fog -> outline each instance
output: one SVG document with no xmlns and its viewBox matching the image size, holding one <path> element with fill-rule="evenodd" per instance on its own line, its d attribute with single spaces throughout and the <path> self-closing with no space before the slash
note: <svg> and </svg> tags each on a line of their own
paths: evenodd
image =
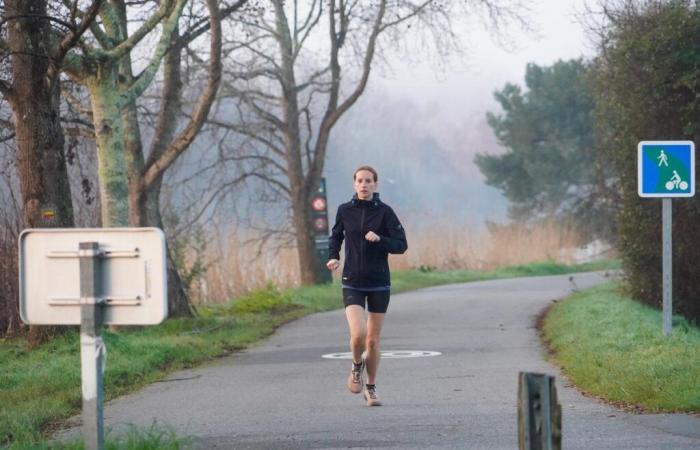
<svg viewBox="0 0 700 450">
<path fill-rule="evenodd" d="M 380 175 L 379 191 L 383 200 L 393 206 L 405 222 L 410 222 L 413 229 L 430 223 L 466 225 L 479 228 L 487 221 L 505 222 L 508 201 L 495 189 L 485 185 L 483 177 L 473 162 L 476 153 L 502 153 L 486 120 L 486 112 L 500 112 L 492 94 L 509 82 L 522 85 L 527 62 L 548 65 L 558 60 L 594 54 L 575 15 L 583 11 L 583 1 L 548 1 L 531 2 L 531 11 L 523 13 L 530 19 L 531 31 L 510 26 L 495 35 L 481 25 L 461 30 L 465 51 L 441 61 L 431 55 L 393 55 L 386 49 L 373 68 L 367 89 L 354 106 L 341 118 L 332 131 L 323 175 L 327 182 L 331 220 L 338 205 L 352 197 L 352 172 L 362 164 L 374 165 Z M 233 176 L 230 166 L 221 166 L 203 177 L 192 176 L 200 169 L 215 163 L 219 155 L 215 149 L 223 134 L 201 136 L 166 177 L 167 184 L 175 190 L 166 189 L 164 197 L 174 199 L 176 203 L 201 205 L 207 194 L 203 193 L 210 186 L 223 183 Z M 232 221 L 235 215 L 255 222 L 265 215 L 274 222 L 281 222 L 287 214 L 284 210 L 257 203 L 259 199 L 249 195 L 250 191 L 236 188 L 227 196 L 211 205 L 211 211 L 225 221 Z M 223 120 L 234 116 L 232 106 L 221 103 L 214 116 Z M 227 135 L 223 142 L 233 148 L 240 139 L 234 135 Z"/>
<path fill-rule="evenodd" d="M 401 216 L 413 221 L 457 222 L 478 225 L 486 218 L 493 220 L 503 218 L 506 202 L 496 190 L 484 185 L 480 174 L 472 162 L 474 152 L 495 147 L 496 143 L 482 113 L 466 114 L 449 124 L 434 120 L 441 112 L 435 108 L 418 104 L 405 99 L 389 97 L 384 93 L 374 91 L 363 97 L 342 121 L 332 135 L 324 174 L 327 181 L 330 208 L 333 214 L 338 204 L 349 199 L 352 194 L 352 173 L 359 165 L 368 164 L 377 169 L 380 177 L 378 190 L 383 200 L 393 206 Z"/>
<path fill-rule="evenodd" d="M 412 217 L 464 222 L 477 226 L 487 221 L 505 221 L 507 203 L 497 190 L 487 186 L 473 160 L 475 153 L 502 153 L 486 121 L 486 112 L 500 112 L 492 94 L 509 82 L 523 85 L 526 63 L 549 65 L 557 60 L 591 56 L 594 52 L 578 19 L 586 4 L 580 0 L 530 2 L 529 16 L 532 31 L 512 26 L 496 35 L 479 26 L 464 30 L 465 54 L 455 55 L 442 65 L 432 57 L 421 61 L 397 58 L 373 71 L 367 91 L 350 112 L 342 119 L 333 133 L 325 171 L 328 182 L 329 202 L 332 208 L 352 195 L 350 174 L 359 164 L 374 165 L 380 174 L 380 192 L 384 200 Z"/>
</svg>

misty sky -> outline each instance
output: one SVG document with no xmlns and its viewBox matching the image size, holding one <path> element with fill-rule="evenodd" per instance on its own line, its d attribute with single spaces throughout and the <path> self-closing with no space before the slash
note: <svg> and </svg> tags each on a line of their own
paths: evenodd
<svg viewBox="0 0 700 450">
<path fill-rule="evenodd" d="M 477 105 L 487 105 L 492 109 L 495 105 L 492 94 L 495 89 L 500 89 L 507 81 L 522 84 L 526 63 L 531 62 L 546 66 L 557 60 L 589 56 L 594 53 L 592 46 L 576 16 L 584 11 L 585 0 L 534 0 L 527 2 L 531 9 L 530 18 L 536 34 L 523 32 L 514 25 L 505 30 L 506 38 L 510 37 L 511 45 L 502 46 L 494 42 L 486 30 L 474 27 L 465 32 L 466 54 L 462 57 L 453 59 L 448 69 L 436 71 L 431 64 L 416 65 L 413 61 L 409 67 L 394 62 L 392 73 L 378 73 L 374 78 L 374 87 L 385 89 L 393 95 L 409 98 L 424 105 L 438 104 L 448 114 L 457 114 L 471 110 Z"/>
<path fill-rule="evenodd" d="M 469 211 L 468 223 L 477 224 L 486 220 L 505 221 L 506 201 L 496 190 L 483 184 L 483 178 L 472 160 L 476 153 L 496 153 L 501 152 L 485 119 L 486 111 L 498 112 L 499 108 L 493 97 L 493 91 L 502 89 L 507 82 L 523 85 L 526 63 L 531 62 L 548 66 L 557 60 L 591 56 L 595 51 L 576 16 L 584 12 L 585 0 L 541 0 L 527 2 L 532 10 L 528 15 L 535 32 L 525 32 L 513 26 L 503 31 L 512 44 L 504 46 L 495 42 L 488 32 L 476 23 L 464 30 L 466 53 L 451 59 L 448 67 L 435 70 L 433 60 L 402 62 L 390 60 L 390 69 L 373 70 L 367 92 L 334 132 L 337 138 L 351 136 L 354 140 L 352 155 L 342 155 L 342 164 L 330 150 L 326 175 L 332 178 L 362 163 L 377 164 L 379 171 L 393 170 L 393 165 L 380 158 L 377 141 L 390 146 L 398 132 L 389 128 L 400 122 L 395 118 L 377 119 L 381 124 L 362 119 L 380 109 L 402 116 L 398 133 L 405 142 L 407 133 L 415 140 L 435 141 L 425 152 L 440 152 L 440 157 L 449 159 L 451 164 L 443 164 L 451 173 L 444 174 L 445 183 L 435 193 L 436 197 L 458 199 Z M 430 184 L 408 187 L 410 181 L 398 181 L 406 190 L 418 193 L 430 188 Z M 425 158 L 414 151 L 407 158 Z M 437 204 L 441 214 L 448 208 Z"/>
</svg>

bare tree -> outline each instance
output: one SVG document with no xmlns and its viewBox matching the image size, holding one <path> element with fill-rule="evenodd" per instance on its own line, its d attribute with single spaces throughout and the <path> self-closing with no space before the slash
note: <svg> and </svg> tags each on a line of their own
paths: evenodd
<svg viewBox="0 0 700 450">
<path fill-rule="evenodd" d="M 74 3 L 72 8 L 50 10 L 47 0 L 9 0 L 5 3 L 1 22 L 5 29 L 0 44 L 4 58 L 9 56 L 9 79 L 0 79 L 0 92 L 12 108 L 12 123 L 7 125 L 16 144 L 16 162 L 22 200 L 23 225 L 27 227 L 48 226 L 71 227 L 74 223 L 73 210 L 64 149 L 64 136 L 60 118 L 60 70 L 68 53 L 75 45 L 93 21 L 101 4 L 101 0 L 92 1 L 79 23 Z M 45 328 L 31 327 L 29 334 L 29 344 L 34 345 L 42 341 L 47 335 Z M 12 292 L 11 287 L 6 287 L 6 292 Z"/>
<path fill-rule="evenodd" d="M 155 226 L 164 228 L 160 210 L 160 194 L 164 172 L 191 146 L 206 119 L 217 93 L 221 77 L 221 19 L 239 10 L 248 0 L 239 0 L 220 9 L 216 0 L 206 0 L 208 23 L 195 16 L 186 32 L 180 35 L 178 28 L 174 29 L 170 38 L 169 48 L 163 59 L 163 80 L 158 99 L 160 106 L 149 151 L 146 158 L 139 128 L 139 116 L 135 100 L 128 104 L 124 117 L 128 139 L 126 143 L 129 165 L 129 223 L 133 226 Z M 206 84 L 193 108 L 189 120 L 178 133 L 179 114 L 183 106 L 182 101 L 183 86 L 182 75 L 183 70 L 181 57 L 183 50 L 208 29 L 210 33 L 209 58 Z M 189 303 L 175 264 L 169 251 L 168 267 L 169 275 L 169 309 L 175 316 L 189 313 Z M 124 79 L 133 79 L 130 59 L 125 59 L 121 69 Z"/>
<path fill-rule="evenodd" d="M 18 48 L 12 53 L 25 67 L 15 78 L 26 82 L 23 91 L 7 82 L 0 84 L 3 93 L 11 102 L 31 99 L 30 93 L 44 102 L 43 116 L 54 120 L 45 126 L 36 121 L 37 115 L 19 112 L 14 116 L 23 118 L 19 128 L 12 126 L 12 136 L 18 132 L 18 142 L 25 131 L 40 135 L 42 142 L 31 141 L 27 147 L 36 154 L 46 148 L 54 148 L 53 159 L 43 162 L 36 158 L 18 157 L 18 165 L 30 176 L 26 180 L 54 187 L 46 192 L 59 200 L 25 202 L 30 217 L 58 215 L 54 222 L 63 226 L 72 225 L 73 219 L 65 165 L 64 140 L 60 119 L 59 75 L 62 69 L 87 90 L 92 105 L 86 107 L 70 95 L 66 96 L 69 107 L 83 113 L 84 118 L 73 118 L 68 131 L 96 141 L 103 226 L 163 226 L 157 206 L 162 174 L 193 141 L 206 117 L 217 90 L 221 72 L 220 55 L 221 38 L 220 21 L 247 2 L 243 0 L 219 8 L 216 0 L 206 0 L 206 14 L 189 17 L 190 25 L 181 37 L 178 33 L 178 25 L 187 0 L 172 0 L 159 2 L 93 1 L 84 11 L 85 2 L 64 0 L 62 5 L 56 7 L 69 14 L 69 20 L 48 16 L 45 1 L 20 2 L 16 0 L 8 3 L 3 23 L 16 20 L 30 23 L 31 27 L 11 27 L 9 34 L 19 45 L 33 45 L 33 48 Z M 211 29 L 209 80 L 194 109 L 193 117 L 178 134 L 175 112 L 181 108 L 180 54 L 183 48 Z M 137 102 L 155 77 L 163 58 L 165 62 L 161 114 L 148 158 L 144 157 Z M 189 313 L 189 308 L 175 266 L 169 261 L 170 310 L 176 315 Z M 155 35 L 158 25 L 161 29 L 157 45 L 144 69 L 135 76 L 132 69 L 132 55 L 141 41 Z M 56 31 L 44 25 L 56 22 L 68 30 L 58 40 Z M 0 40 L 1 49 L 11 51 L 14 40 Z M 141 22 L 136 31 L 128 34 L 128 25 L 137 21 Z M 37 167 L 52 171 L 47 174 L 37 174 Z M 47 96 L 36 86 L 51 91 Z"/>
<path fill-rule="evenodd" d="M 331 131 L 338 121 L 356 102 L 365 91 L 373 65 L 382 49 L 411 35 L 416 39 L 432 39 L 438 52 L 449 52 L 459 47 L 458 39 L 452 28 L 454 14 L 475 9 L 484 10 L 494 23 L 509 17 L 520 19 L 517 10 L 488 0 L 446 2 L 431 0 L 409 0 L 365 2 L 358 0 L 322 0 L 300 1 L 269 0 L 253 15 L 237 18 L 235 26 L 243 28 L 247 41 L 228 42 L 225 76 L 221 97 L 236 103 L 223 109 L 237 112 L 235 120 L 219 120 L 220 124 L 257 142 L 257 151 L 238 155 L 238 161 L 257 161 L 265 167 L 264 171 L 255 170 L 254 175 L 282 194 L 291 206 L 291 229 L 294 233 L 303 284 L 315 283 L 314 262 L 315 258 L 310 201 L 319 185 L 324 166 Z"/>
<path fill-rule="evenodd" d="M 89 35 L 80 42 L 82 54 L 71 53 L 71 63 L 64 68 L 71 78 L 87 88 L 90 98 L 90 112 L 97 148 L 103 226 L 163 226 L 158 207 L 160 184 L 164 172 L 190 145 L 199 131 L 217 91 L 221 70 L 220 60 L 221 18 L 237 10 L 246 0 L 219 8 L 216 0 L 206 0 L 206 17 L 190 17 L 191 26 L 182 37 L 178 31 L 185 6 L 195 4 L 186 0 L 167 0 L 159 2 L 156 10 L 147 8 L 151 2 L 129 3 L 123 0 L 113 0 L 99 10 L 99 20 L 89 30 Z M 194 109 L 194 116 L 178 134 L 178 122 L 174 114 L 181 107 L 180 54 L 183 47 L 211 29 L 209 80 Z M 149 154 L 145 154 L 138 106 L 138 101 L 155 78 L 162 62 L 164 78 L 161 93 L 161 110 Z M 175 266 L 169 257 L 169 307 L 173 315 L 189 314 L 188 302 Z M 149 37 L 153 40 L 158 24 L 160 28 L 156 47 L 143 71 L 134 74 L 132 61 L 139 42 Z M 140 20 L 140 27 L 132 33 L 128 33 L 129 23 Z"/>
<path fill-rule="evenodd" d="M 98 155 L 102 226 L 127 226 L 128 219 L 127 141 L 132 139 L 124 122 L 124 110 L 144 93 L 153 80 L 160 66 L 161 61 L 169 46 L 171 36 L 181 16 L 186 0 L 166 0 L 159 2 L 155 9 L 150 8 L 149 2 L 139 2 L 130 7 L 125 0 L 112 0 L 101 5 L 98 11 L 98 19 L 92 23 L 86 37 L 78 40 L 79 51 L 67 52 L 63 68 L 73 79 L 86 87 L 90 96 L 93 123 Z M 144 69 L 135 77 L 124 77 L 122 69 L 125 62 L 143 39 L 154 35 L 160 25 L 160 35 Z M 130 21 L 129 12 L 140 17 L 146 16 L 134 32 L 130 34 L 126 24 Z M 86 16 L 88 12 L 77 11 L 79 16 Z"/>
<path fill-rule="evenodd" d="M 11 80 L 0 80 L 0 93 L 8 100 L 13 112 L 13 134 L 17 147 L 17 165 L 19 173 L 25 224 L 30 227 L 42 225 L 73 226 L 73 212 L 66 168 L 64 149 L 64 137 L 60 119 L 60 69 L 66 56 L 95 18 L 102 0 L 93 1 L 80 23 L 74 9 L 66 10 L 70 17 L 63 18 L 58 15 L 51 15 L 46 0 L 7 0 L 1 21 L 6 27 L 6 38 L 0 41 L 0 48 L 10 59 Z"/>
</svg>

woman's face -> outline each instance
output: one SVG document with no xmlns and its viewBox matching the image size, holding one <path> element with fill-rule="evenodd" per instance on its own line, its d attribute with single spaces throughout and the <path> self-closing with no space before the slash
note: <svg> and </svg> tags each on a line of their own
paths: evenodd
<svg viewBox="0 0 700 450">
<path fill-rule="evenodd" d="M 365 170 L 360 170 L 355 174 L 354 189 L 356 193 L 358 198 L 362 200 L 371 200 L 376 189 L 377 185 L 374 180 L 372 172 Z"/>
</svg>

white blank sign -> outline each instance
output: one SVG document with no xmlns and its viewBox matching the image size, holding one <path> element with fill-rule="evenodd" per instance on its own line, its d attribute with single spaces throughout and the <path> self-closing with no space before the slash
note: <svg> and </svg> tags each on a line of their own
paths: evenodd
<svg viewBox="0 0 700 450">
<path fill-rule="evenodd" d="M 97 297 L 103 300 L 103 323 L 109 325 L 149 325 L 161 323 L 167 316 L 167 282 L 165 240 L 163 232 L 156 228 L 109 228 L 87 229 L 72 228 L 68 229 L 26 229 L 19 238 L 20 316 L 25 323 L 35 325 L 79 325 L 81 321 L 80 273 L 78 251 L 80 242 L 98 242 L 101 254 L 101 289 Z"/>
</svg>

